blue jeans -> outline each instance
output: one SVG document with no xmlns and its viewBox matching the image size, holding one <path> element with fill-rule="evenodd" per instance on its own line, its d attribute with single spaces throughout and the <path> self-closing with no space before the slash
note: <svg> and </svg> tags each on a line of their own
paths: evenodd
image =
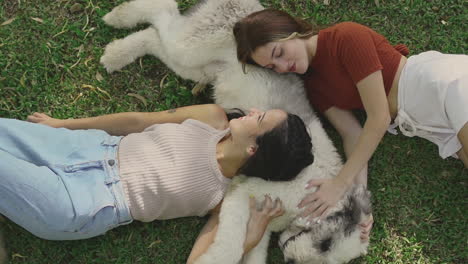
<svg viewBox="0 0 468 264">
<path fill-rule="evenodd" d="M 0 213 L 40 238 L 54 240 L 66 240 L 83 239 L 100 235 L 117 226 L 130 223 L 132 220 L 120 181 L 117 154 L 118 145 L 121 137 L 110 136 L 106 132 L 99 130 L 70 130 L 62 128 L 53 128 L 43 125 L 16 120 L 0 118 Z"/>
</svg>

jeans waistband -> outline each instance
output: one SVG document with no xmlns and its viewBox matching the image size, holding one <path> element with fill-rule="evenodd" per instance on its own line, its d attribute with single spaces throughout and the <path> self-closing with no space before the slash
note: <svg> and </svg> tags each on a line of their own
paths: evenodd
<svg viewBox="0 0 468 264">
<path fill-rule="evenodd" d="M 100 144 L 107 147 L 105 156 L 104 165 L 106 172 L 106 177 L 105 182 L 114 196 L 116 209 L 117 209 L 118 224 L 121 225 L 131 223 L 133 220 L 129 209 L 127 204 L 126 199 L 120 179 L 118 155 L 118 148 L 120 141 L 123 138 L 120 136 L 110 136 Z"/>
</svg>

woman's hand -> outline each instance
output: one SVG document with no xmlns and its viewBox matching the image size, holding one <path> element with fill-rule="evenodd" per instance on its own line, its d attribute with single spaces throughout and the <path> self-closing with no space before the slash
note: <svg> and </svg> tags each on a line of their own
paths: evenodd
<svg viewBox="0 0 468 264">
<path fill-rule="evenodd" d="M 244 255 L 253 248 L 259 243 L 263 236 L 267 226 L 271 220 L 275 218 L 284 214 L 284 209 L 282 203 L 278 198 L 273 202 L 270 196 L 266 195 L 264 200 L 259 207 L 256 205 L 256 201 L 254 197 L 250 197 L 250 217 L 247 226 L 246 238 L 244 244 Z"/>
<path fill-rule="evenodd" d="M 49 126 L 56 128 L 64 126 L 63 125 L 63 120 L 59 119 L 53 118 L 43 113 L 39 113 L 35 112 L 27 117 L 27 121 L 34 123 L 37 123 Z"/>
<path fill-rule="evenodd" d="M 319 188 L 313 193 L 308 194 L 298 205 L 299 208 L 305 208 L 301 216 L 302 217 L 308 217 L 310 222 L 312 220 L 317 221 L 319 216 L 322 220 L 327 216 L 330 209 L 334 207 L 341 198 L 342 198 L 348 187 L 345 183 L 336 178 L 332 179 L 324 179 L 310 180 L 307 185 L 306 189 L 309 189 L 314 186 Z"/>
</svg>

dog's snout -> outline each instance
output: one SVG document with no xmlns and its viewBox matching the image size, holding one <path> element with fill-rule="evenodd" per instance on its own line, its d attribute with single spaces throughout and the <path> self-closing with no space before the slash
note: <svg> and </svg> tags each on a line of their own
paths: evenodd
<svg viewBox="0 0 468 264">
<path fill-rule="evenodd" d="M 288 264 L 295 264 L 296 262 L 292 259 L 288 259 L 288 261 L 287 259 L 285 263 Z"/>
</svg>

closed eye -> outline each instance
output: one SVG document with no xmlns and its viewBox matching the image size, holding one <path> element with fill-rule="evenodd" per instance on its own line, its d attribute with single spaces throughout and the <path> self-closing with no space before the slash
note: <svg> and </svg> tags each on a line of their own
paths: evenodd
<svg viewBox="0 0 468 264">
<path fill-rule="evenodd" d="M 282 56 L 283 54 L 283 50 L 284 49 L 280 48 L 278 53 L 277 53 L 275 57 L 278 58 Z"/>
<path fill-rule="evenodd" d="M 264 118 L 266 113 L 265 111 L 263 114 L 264 115 L 259 115 L 258 119 L 257 120 L 258 124 L 260 125 L 260 124 Z"/>
</svg>

